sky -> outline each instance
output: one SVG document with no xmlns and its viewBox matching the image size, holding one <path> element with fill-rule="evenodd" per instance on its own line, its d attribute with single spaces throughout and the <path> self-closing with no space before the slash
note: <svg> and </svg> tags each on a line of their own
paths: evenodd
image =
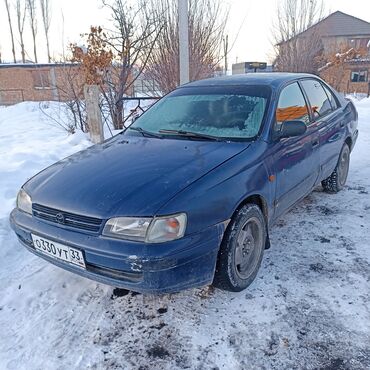
<svg viewBox="0 0 370 370">
<path fill-rule="evenodd" d="M 276 9 L 280 0 L 223 0 L 225 4 L 230 10 L 227 32 L 229 36 L 229 45 L 234 45 L 229 55 L 229 63 L 249 61 L 271 61 L 273 57 L 272 38 L 273 25 L 276 18 Z M 49 0 L 52 5 L 52 20 L 50 33 L 52 54 L 56 59 L 62 54 L 63 46 L 67 47 L 70 42 L 81 42 L 80 34 L 88 31 L 91 25 L 108 25 L 110 16 L 108 11 L 101 6 L 102 0 Z M 370 0 L 323 0 L 327 12 L 333 12 L 339 10 L 370 22 Z M 9 28 L 4 4 L 1 0 L 0 5 L 0 48 L 3 60 L 12 61 Z M 40 19 L 38 26 L 37 45 L 39 56 L 39 62 L 47 62 L 45 40 Z M 26 23 L 26 42 L 29 58 L 32 59 L 32 46 L 29 27 Z M 17 56 L 20 58 L 20 52 L 17 39 Z M 38 6 L 39 1 L 36 0 Z"/>
</svg>

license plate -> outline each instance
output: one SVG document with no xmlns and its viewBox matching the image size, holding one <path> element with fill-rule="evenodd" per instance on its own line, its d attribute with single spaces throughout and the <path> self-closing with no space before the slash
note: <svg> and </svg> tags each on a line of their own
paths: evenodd
<svg viewBox="0 0 370 370">
<path fill-rule="evenodd" d="M 82 251 L 78 249 L 72 247 L 66 246 L 61 244 L 32 234 L 33 243 L 36 250 L 46 255 L 50 256 L 59 260 L 62 260 L 81 267 L 86 268 L 84 259 Z"/>
</svg>

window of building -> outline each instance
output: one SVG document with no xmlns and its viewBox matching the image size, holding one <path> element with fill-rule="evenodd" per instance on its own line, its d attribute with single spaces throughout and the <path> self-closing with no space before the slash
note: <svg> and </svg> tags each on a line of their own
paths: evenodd
<svg viewBox="0 0 370 370">
<path fill-rule="evenodd" d="M 36 71 L 32 71 L 33 85 L 35 89 L 50 88 L 50 81 L 49 70 L 34 70 Z"/>
<path fill-rule="evenodd" d="M 315 119 L 324 116 L 332 111 L 332 107 L 330 103 L 329 99 L 322 86 L 320 82 L 316 80 L 303 80 L 302 85 L 307 94 L 310 105 Z"/>
<path fill-rule="evenodd" d="M 280 95 L 276 112 L 277 129 L 279 130 L 282 122 L 286 121 L 299 120 L 303 121 L 307 126 L 309 123 L 309 115 L 307 105 L 299 85 L 296 82 L 289 85 L 283 89 Z"/>
<path fill-rule="evenodd" d="M 352 38 L 354 39 L 349 39 L 349 46 L 357 50 L 360 49 L 366 49 L 370 40 L 369 38 Z"/>
<path fill-rule="evenodd" d="M 351 82 L 367 82 L 368 80 L 368 71 L 366 70 L 358 70 L 356 71 L 351 71 Z"/>
</svg>

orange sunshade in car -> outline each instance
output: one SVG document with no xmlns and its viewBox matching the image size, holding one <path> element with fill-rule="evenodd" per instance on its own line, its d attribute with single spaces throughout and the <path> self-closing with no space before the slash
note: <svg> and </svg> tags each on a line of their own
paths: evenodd
<svg viewBox="0 0 370 370">
<path fill-rule="evenodd" d="M 292 107 L 282 108 L 278 108 L 276 111 L 276 119 L 278 122 L 282 122 L 291 120 L 295 120 L 300 119 L 304 116 L 308 114 L 307 107 L 305 106 L 290 106 Z"/>
</svg>

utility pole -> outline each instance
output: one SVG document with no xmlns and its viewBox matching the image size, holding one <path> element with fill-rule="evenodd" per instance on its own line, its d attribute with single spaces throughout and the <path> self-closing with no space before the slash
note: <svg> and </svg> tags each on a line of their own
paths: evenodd
<svg viewBox="0 0 370 370">
<path fill-rule="evenodd" d="M 179 44 L 179 58 L 180 80 L 180 85 L 187 83 L 190 80 L 189 75 L 189 33 L 188 10 L 189 12 L 188 4 L 188 0 L 178 0 L 178 10 Z"/>
<path fill-rule="evenodd" d="M 227 75 L 228 69 L 228 51 L 229 53 L 228 46 L 228 35 L 225 35 L 227 36 L 223 39 L 224 49 L 224 63 L 225 71 L 225 75 Z"/>
</svg>

